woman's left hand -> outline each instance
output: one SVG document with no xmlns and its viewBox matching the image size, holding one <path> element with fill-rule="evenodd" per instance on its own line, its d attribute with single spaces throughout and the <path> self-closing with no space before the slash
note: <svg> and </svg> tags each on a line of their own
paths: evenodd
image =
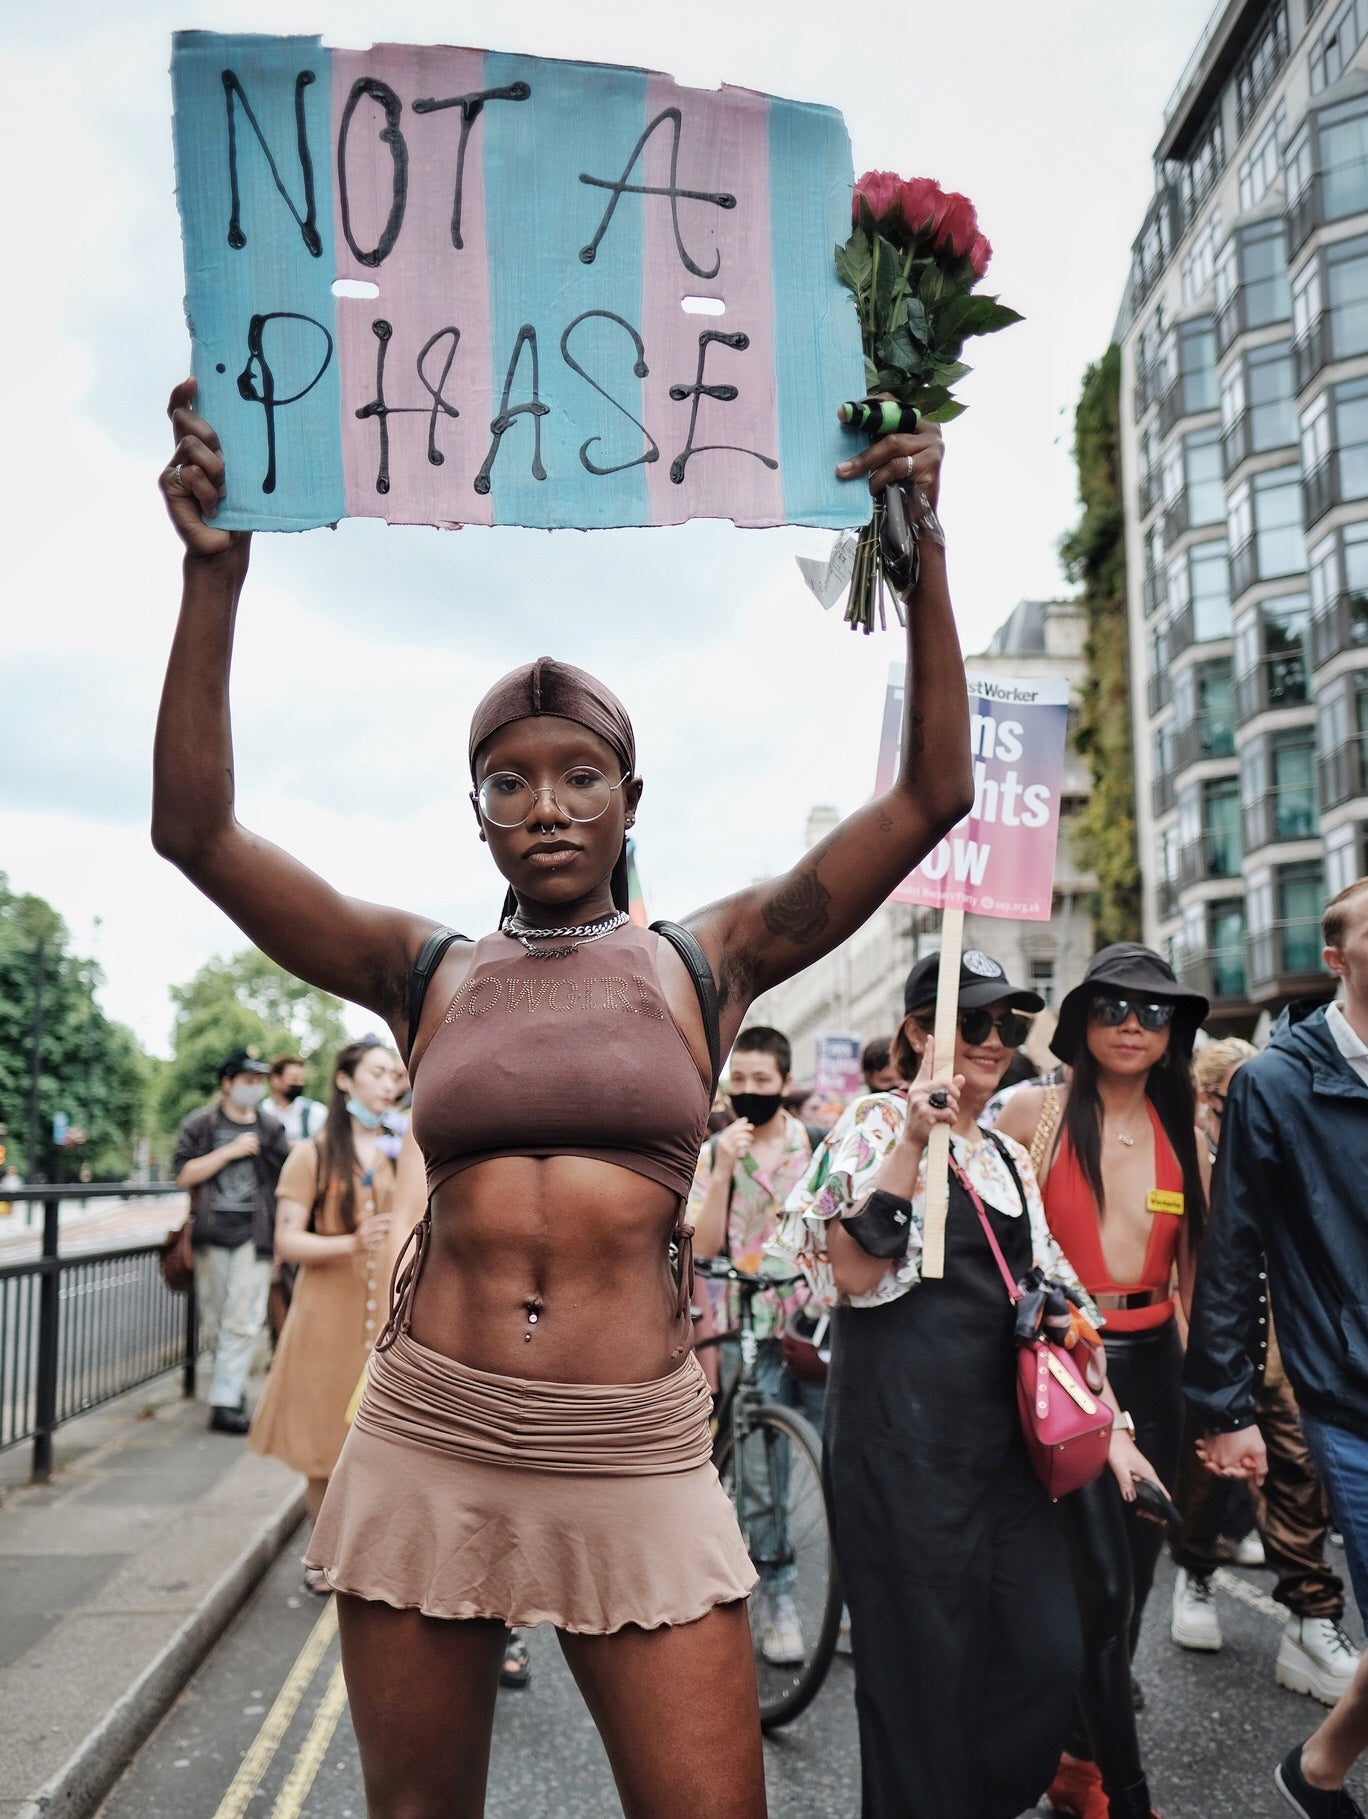
<svg viewBox="0 0 1368 1819">
<path fill-rule="evenodd" d="M 871 493 L 878 494 L 894 483 L 902 486 L 910 495 L 919 490 L 927 499 L 933 511 L 937 508 L 944 451 L 944 441 L 939 426 L 923 422 L 915 433 L 898 432 L 881 438 L 865 450 L 837 466 L 836 473 L 842 479 L 854 479 L 867 474 Z"/>
<path fill-rule="evenodd" d="M 1126 1430 L 1114 1425 L 1109 1448 L 1109 1464 L 1116 1478 L 1123 1497 L 1128 1503 L 1136 1501 L 1135 1479 L 1150 1479 L 1168 1494 L 1157 1473 Z"/>
</svg>

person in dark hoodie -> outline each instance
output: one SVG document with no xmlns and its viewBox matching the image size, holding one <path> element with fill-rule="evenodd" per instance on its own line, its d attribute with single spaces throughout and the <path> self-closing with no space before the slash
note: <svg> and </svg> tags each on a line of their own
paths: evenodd
<svg viewBox="0 0 1368 1819">
<path fill-rule="evenodd" d="M 1212 1214 L 1198 1270 L 1183 1388 L 1200 1427 L 1209 1470 L 1262 1483 L 1268 1465 L 1256 1411 L 1263 1256 L 1286 1372 L 1300 1404 L 1302 1424 L 1341 1529 L 1359 1612 L 1368 1617 L 1368 877 L 1338 893 L 1322 917 L 1325 965 L 1342 981 L 1342 998 L 1334 1004 L 1293 1003 L 1279 1020 L 1264 1054 L 1246 1062 L 1231 1079 L 1214 1182 Z M 1305 1819 L 1366 1819 L 1344 1784 L 1346 1773 L 1368 1744 L 1368 1657 L 1366 1653 L 1349 1688 L 1313 1736 L 1284 1756 L 1273 1778 L 1291 1808 Z"/>
</svg>

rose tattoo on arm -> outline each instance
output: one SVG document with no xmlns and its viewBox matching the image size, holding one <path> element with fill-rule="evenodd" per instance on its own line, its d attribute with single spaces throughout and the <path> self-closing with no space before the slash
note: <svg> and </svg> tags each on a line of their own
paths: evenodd
<svg viewBox="0 0 1368 1819">
<path fill-rule="evenodd" d="M 819 938 L 828 926 L 831 894 L 821 882 L 814 869 L 807 868 L 798 872 L 774 894 L 764 906 L 763 919 L 771 934 L 798 943 L 805 943 Z"/>
</svg>

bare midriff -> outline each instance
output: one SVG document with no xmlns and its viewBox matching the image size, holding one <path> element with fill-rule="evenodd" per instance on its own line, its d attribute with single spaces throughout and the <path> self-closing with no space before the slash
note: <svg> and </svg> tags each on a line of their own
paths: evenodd
<svg viewBox="0 0 1368 1819">
<path fill-rule="evenodd" d="M 586 1157 L 498 1157 L 473 1165 L 440 1184 L 432 1200 L 430 1245 L 413 1301 L 411 1331 L 416 1342 L 472 1368 L 504 1375 L 575 1383 L 643 1383 L 665 1375 L 680 1365 L 689 1336 L 676 1314 L 678 1290 L 670 1264 L 669 1246 L 678 1215 L 678 1196 L 668 1188 L 628 1169 Z"/>
</svg>

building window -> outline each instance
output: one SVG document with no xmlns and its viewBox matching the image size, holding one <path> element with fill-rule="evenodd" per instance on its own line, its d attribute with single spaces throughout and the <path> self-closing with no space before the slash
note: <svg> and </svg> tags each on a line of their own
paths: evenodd
<svg viewBox="0 0 1368 1819">
<path fill-rule="evenodd" d="M 1355 500 L 1368 497 L 1368 378 L 1338 384 L 1334 389 L 1335 436 L 1339 468 L 1340 496 L 1342 500 Z"/>
<path fill-rule="evenodd" d="M 1368 236 L 1360 236 L 1328 247 L 1325 252 L 1325 289 L 1330 325 L 1330 357 L 1336 360 L 1368 352 Z M 1368 195 L 1361 206 L 1368 208 Z"/>
<path fill-rule="evenodd" d="M 1318 808 L 1315 780 L 1314 737 L 1308 729 L 1275 736 L 1271 748 L 1271 765 L 1273 796 L 1273 835 L 1278 841 L 1313 838 L 1317 830 Z"/>
<path fill-rule="evenodd" d="M 1245 906 L 1242 898 L 1231 898 L 1208 904 L 1207 951 L 1210 957 L 1212 996 L 1217 999 L 1241 998 L 1245 991 Z"/>
<path fill-rule="evenodd" d="M 1328 900 L 1368 873 L 1368 831 L 1363 824 L 1349 823 L 1326 835 L 1325 876 L 1325 892 Z"/>
<path fill-rule="evenodd" d="M 1285 320 L 1290 310 L 1290 292 L 1287 273 L 1286 235 L 1281 220 L 1257 224 L 1242 231 L 1239 237 L 1242 280 L 1245 288 L 1244 303 L 1245 327 L 1254 328 Z"/>
<path fill-rule="evenodd" d="M 1294 340 L 1299 343 L 1306 340 L 1316 325 L 1322 310 L 1323 289 L 1319 261 L 1313 258 L 1298 276 L 1293 287 L 1292 300 L 1292 323 Z"/>
<path fill-rule="evenodd" d="M 1205 781 L 1202 785 L 1202 814 L 1207 878 L 1239 877 L 1242 854 L 1240 826 L 1240 785 L 1236 777 Z"/>
<path fill-rule="evenodd" d="M 1211 189 L 1225 164 L 1224 139 L 1219 101 L 1209 116 L 1193 149 L 1180 168 L 1179 190 L 1184 221 L 1191 221 Z"/>
<path fill-rule="evenodd" d="M 1368 523 L 1361 522 L 1344 526 L 1340 533 L 1344 592 L 1361 602 L 1368 599 Z"/>
<path fill-rule="evenodd" d="M 1263 660 L 1265 671 L 1265 700 L 1270 709 L 1303 705 L 1309 697 L 1306 643 L 1309 629 L 1310 603 L 1308 594 L 1296 594 L 1264 600 L 1260 610 L 1263 639 Z"/>
<path fill-rule="evenodd" d="M 1322 111 L 1317 117 L 1318 165 L 1322 182 L 1322 206 L 1325 220 L 1334 221 L 1368 209 L 1368 106 L 1361 97 Z M 1368 16 L 1368 0 L 1358 0 L 1359 8 Z"/>
<path fill-rule="evenodd" d="M 1045 1000 L 1047 1005 L 1053 1004 L 1055 989 L 1055 961 L 1053 957 L 1033 957 L 1029 963 L 1029 987 Z"/>
<path fill-rule="evenodd" d="M 1286 974 L 1312 973 L 1319 970 L 1322 945 L 1320 922 L 1324 897 L 1323 869 L 1319 860 L 1280 868 L 1277 875 L 1278 918 L 1281 925 L 1281 970 Z"/>
<path fill-rule="evenodd" d="M 1305 194 L 1311 183 L 1314 172 L 1314 161 L 1311 142 L 1310 121 L 1306 120 L 1297 130 L 1287 147 L 1284 160 L 1285 178 L 1285 192 L 1289 205 L 1293 204 Z"/>
<path fill-rule="evenodd" d="M 1182 467 L 1187 496 L 1187 522 L 1190 527 L 1224 522 L 1225 502 L 1220 428 L 1213 426 L 1207 429 L 1191 432 L 1182 439 Z"/>
<path fill-rule="evenodd" d="M 1221 219 L 1219 210 L 1214 210 L 1211 216 L 1195 237 L 1181 264 L 1181 292 L 1184 305 L 1193 302 L 1212 282 L 1215 270 L 1217 245 L 1221 235 Z"/>
<path fill-rule="evenodd" d="M 1336 7 L 1325 27 L 1312 45 L 1309 62 L 1311 93 L 1318 93 L 1338 80 L 1348 65 L 1358 45 L 1368 31 L 1368 0 L 1342 0 L 1342 4 Z"/>
<path fill-rule="evenodd" d="M 1252 477 L 1231 492 L 1228 535 L 1234 554 L 1234 587 L 1240 592 L 1254 581 L 1301 572 L 1305 566 L 1300 473 L 1296 466 L 1267 470 Z"/>
<path fill-rule="evenodd" d="M 1226 541 L 1222 539 L 1196 546 L 1189 552 L 1189 580 L 1195 639 L 1199 642 L 1230 636 L 1231 627 L 1229 578 Z"/>
<path fill-rule="evenodd" d="M 1238 181 L 1241 212 L 1249 212 L 1260 203 L 1278 177 L 1281 166 L 1281 146 L 1285 134 L 1286 116 L 1284 104 L 1279 103 L 1274 115 L 1268 122 L 1239 166 Z"/>
<path fill-rule="evenodd" d="M 1207 316 L 1179 325 L 1177 336 L 1178 374 L 1181 380 L 1183 414 L 1193 414 L 1217 408 L 1219 401 L 1219 384 L 1216 360 L 1216 343 L 1214 325 Z"/>
</svg>

